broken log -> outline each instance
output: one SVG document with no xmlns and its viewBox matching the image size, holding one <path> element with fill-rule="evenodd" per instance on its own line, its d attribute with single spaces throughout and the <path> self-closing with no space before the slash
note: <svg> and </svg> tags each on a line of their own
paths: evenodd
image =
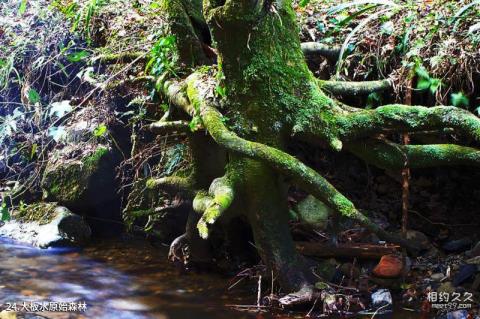
<svg viewBox="0 0 480 319">
<path fill-rule="evenodd" d="M 385 255 L 394 254 L 398 254 L 400 250 L 400 246 L 396 245 L 386 244 L 382 245 L 378 244 L 365 244 L 361 243 L 343 244 L 339 244 L 336 246 L 330 243 L 302 242 L 296 242 L 296 249 L 302 254 L 307 256 L 327 258 L 328 257 L 350 258 L 354 257 L 364 259 L 378 259 Z"/>
</svg>

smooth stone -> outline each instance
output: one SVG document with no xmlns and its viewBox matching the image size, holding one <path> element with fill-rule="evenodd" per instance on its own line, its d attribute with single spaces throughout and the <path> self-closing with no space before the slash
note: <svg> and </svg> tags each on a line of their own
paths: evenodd
<svg viewBox="0 0 480 319">
<path fill-rule="evenodd" d="M 438 282 L 442 280 L 446 276 L 442 273 L 435 273 L 430 276 L 431 279 Z"/>
<path fill-rule="evenodd" d="M 455 275 L 453 281 L 453 286 L 457 286 L 461 284 L 473 276 L 477 271 L 477 267 L 474 265 L 468 264 L 466 264 L 461 266 L 459 270 Z"/>
<path fill-rule="evenodd" d="M 422 250 L 426 250 L 430 248 L 431 244 L 429 238 L 423 233 L 419 231 L 411 230 L 407 230 L 406 237 L 409 240 L 413 241 L 419 246 L 416 246 Z"/>
<path fill-rule="evenodd" d="M 51 221 L 46 224 L 41 224 L 36 221 L 22 222 L 14 220 L 8 221 L 0 229 L 0 236 L 9 238 L 19 242 L 25 243 L 42 248 L 65 246 L 81 246 L 87 243 L 91 236 L 91 230 L 88 224 L 84 221 L 82 217 L 73 213 L 65 207 L 57 206 L 54 211 L 54 215 Z"/>
<path fill-rule="evenodd" d="M 472 244 L 472 240 L 469 238 L 465 237 L 460 239 L 450 241 L 444 244 L 442 247 L 445 251 L 450 252 L 457 252 L 462 250 Z"/>
</svg>

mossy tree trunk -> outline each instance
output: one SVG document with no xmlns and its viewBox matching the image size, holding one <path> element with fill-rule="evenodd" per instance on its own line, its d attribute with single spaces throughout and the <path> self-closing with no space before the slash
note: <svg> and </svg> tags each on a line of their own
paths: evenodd
<svg viewBox="0 0 480 319">
<path fill-rule="evenodd" d="M 267 267 L 274 271 L 285 291 L 301 291 L 306 293 L 297 294 L 299 301 L 311 298 L 312 275 L 307 262 L 296 252 L 288 225 L 288 209 L 286 191 L 289 183 L 294 183 L 321 200 L 338 214 L 355 220 L 384 239 L 415 249 L 407 240 L 386 232 L 357 210 L 352 203 L 319 174 L 286 152 L 288 144 L 295 139 L 325 145 L 339 152 L 344 148 L 380 167 L 397 166 L 402 153 L 423 167 L 456 163 L 471 165 L 478 164 L 478 154 L 474 149 L 458 146 L 408 146 L 408 149 L 397 148 L 380 140 L 371 140 L 380 133 L 395 131 L 402 132 L 417 131 L 449 127 L 480 140 L 480 120 L 472 114 L 452 107 L 427 108 L 418 106 L 406 107 L 399 105 L 384 106 L 374 110 L 363 110 L 346 106 L 325 94 L 321 87 L 332 88 L 332 91 L 352 92 L 384 89 L 392 83 L 381 81 L 370 83 L 324 83 L 317 80 L 309 70 L 303 54 L 291 1 L 285 0 L 256 1 L 248 0 L 206 0 L 203 4 L 203 15 L 211 33 L 218 57 L 217 66 L 199 69 L 183 80 L 172 79 L 159 88 L 173 104 L 190 116 L 200 118 L 203 130 L 191 133 L 190 140 L 195 141 L 195 135 L 208 133 L 215 144 L 227 152 L 227 157 L 214 164 L 222 168 L 222 177 L 214 178 L 220 173 L 190 183 L 194 209 L 200 216 L 197 227 L 201 237 L 207 238 L 212 224 L 219 219 L 227 219 L 229 215 L 244 215 L 251 226 L 258 252 Z M 195 156 L 197 171 L 213 169 L 201 163 L 201 156 Z M 377 157 L 358 145 L 373 144 Z M 211 146 L 195 147 L 196 153 L 209 152 Z M 154 127 L 168 127 L 167 118 Z M 158 181 L 155 186 L 169 185 L 164 181 Z M 177 41 L 182 41 L 182 33 L 176 33 Z M 212 178 L 209 188 L 204 182 Z M 284 303 L 296 302 L 291 297 Z"/>
</svg>

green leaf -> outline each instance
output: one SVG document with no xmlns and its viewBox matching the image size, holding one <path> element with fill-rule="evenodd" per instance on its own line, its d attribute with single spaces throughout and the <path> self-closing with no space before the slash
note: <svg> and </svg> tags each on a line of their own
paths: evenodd
<svg viewBox="0 0 480 319">
<path fill-rule="evenodd" d="M 426 78 L 420 78 L 417 83 L 417 89 L 421 90 L 425 90 L 429 88 L 430 88 L 431 84 L 430 79 Z"/>
<path fill-rule="evenodd" d="M 220 87 L 222 86 L 217 85 L 215 89 L 217 94 L 223 98 L 226 97 L 226 88 L 224 87 Z"/>
<path fill-rule="evenodd" d="M 428 72 L 424 66 L 420 65 L 415 68 L 415 72 L 420 78 L 429 79 L 430 79 L 430 76 Z"/>
<path fill-rule="evenodd" d="M 193 132 L 197 131 L 201 126 L 202 124 L 201 118 L 198 116 L 194 116 L 190 122 L 189 125 L 190 130 Z"/>
<path fill-rule="evenodd" d="M 309 0 L 300 0 L 299 5 L 300 7 L 304 7 L 311 1 Z"/>
<path fill-rule="evenodd" d="M 451 94 L 451 101 L 453 105 L 453 106 L 460 107 L 468 107 L 469 103 L 469 99 L 468 98 L 464 93 L 460 92 L 456 93 Z"/>
<path fill-rule="evenodd" d="M 83 50 L 81 51 L 80 51 L 73 53 L 67 55 L 67 60 L 70 62 L 74 63 L 82 61 L 84 59 L 89 56 L 89 53 L 87 51 Z"/>
<path fill-rule="evenodd" d="M 31 104 L 35 104 L 40 102 L 41 98 L 39 94 L 36 90 L 32 89 L 29 89 L 28 94 L 28 99 Z"/>
<path fill-rule="evenodd" d="M 30 154 L 30 160 L 31 160 L 35 157 L 37 149 L 38 149 L 38 144 L 34 143 L 32 146 Z"/>
<path fill-rule="evenodd" d="M 382 34 L 391 35 L 395 31 L 395 27 L 392 21 L 387 21 L 381 25 L 381 32 Z"/>
<path fill-rule="evenodd" d="M 22 1 L 18 10 L 18 15 L 22 15 L 26 12 L 27 6 L 27 0 L 22 0 Z"/>
<path fill-rule="evenodd" d="M 436 78 L 432 78 L 431 80 L 430 78 L 430 92 L 433 94 L 440 88 L 442 84 L 441 80 Z"/>
<path fill-rule="evenodd" d="M 69 100 L 64 100 L 64 101 L 52 103 L 50 107 L 49 116 L 56 116 L 60 118 L 64 116 L 66 114 L 72 111 L 72 107 Z"/>
<path fill-rule="evenodd" d="M 1 220 L 2 221 L 9 221 L 11 218 L 9 211 L 5 203 L 4 202 L 0 208 Z"/>
<path fill-rule="evenodd" d="M 103 123 L 102 123 L 94 129 L 93 134 L 96 137 L 101 137 L 105 135 L 107 131 L 107 126 Z"/>
</svg>

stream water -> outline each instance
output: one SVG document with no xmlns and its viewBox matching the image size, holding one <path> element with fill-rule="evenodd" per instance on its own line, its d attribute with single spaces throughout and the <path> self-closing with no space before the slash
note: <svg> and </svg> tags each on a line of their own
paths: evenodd
<svg viewBox="0 0 480 319">
<path fill-rule="evenodd" d="M 32 313 L 22 313 L 17 317 L 34 319 L 47 318 L 57 319 L 78 318 L 113 319 L 231 319 L 268 318 L 263 315 L 234 311 L 226 305 L 231 304 L 253 304 L 256 293 L 251 289 L 236 289 L 228 292 L 228 279 L 217 275 L 181 274 L 166 260 L 166 250 L 155 248 L 147 243 L 129 240 L 105 241 L 98 240 L 93 247 L 80 250 L 61 248 L 42 250 L 15 243 L 0 237 L 0 310 L 16 304 L 18 309 L 23 307 L 23 302 L 27 302 L 27 309 L 33 304 L 42 305 L 48 302 L 58 306 L 62 303 L 86 304 L 86 311 L 78 312 L 55 312 L 47 311 Z M 394 318 L 416 318 L 418 317 L 398 314 Z M 304 317 L 304 313 L 287 317 Z"/>
</svg>

